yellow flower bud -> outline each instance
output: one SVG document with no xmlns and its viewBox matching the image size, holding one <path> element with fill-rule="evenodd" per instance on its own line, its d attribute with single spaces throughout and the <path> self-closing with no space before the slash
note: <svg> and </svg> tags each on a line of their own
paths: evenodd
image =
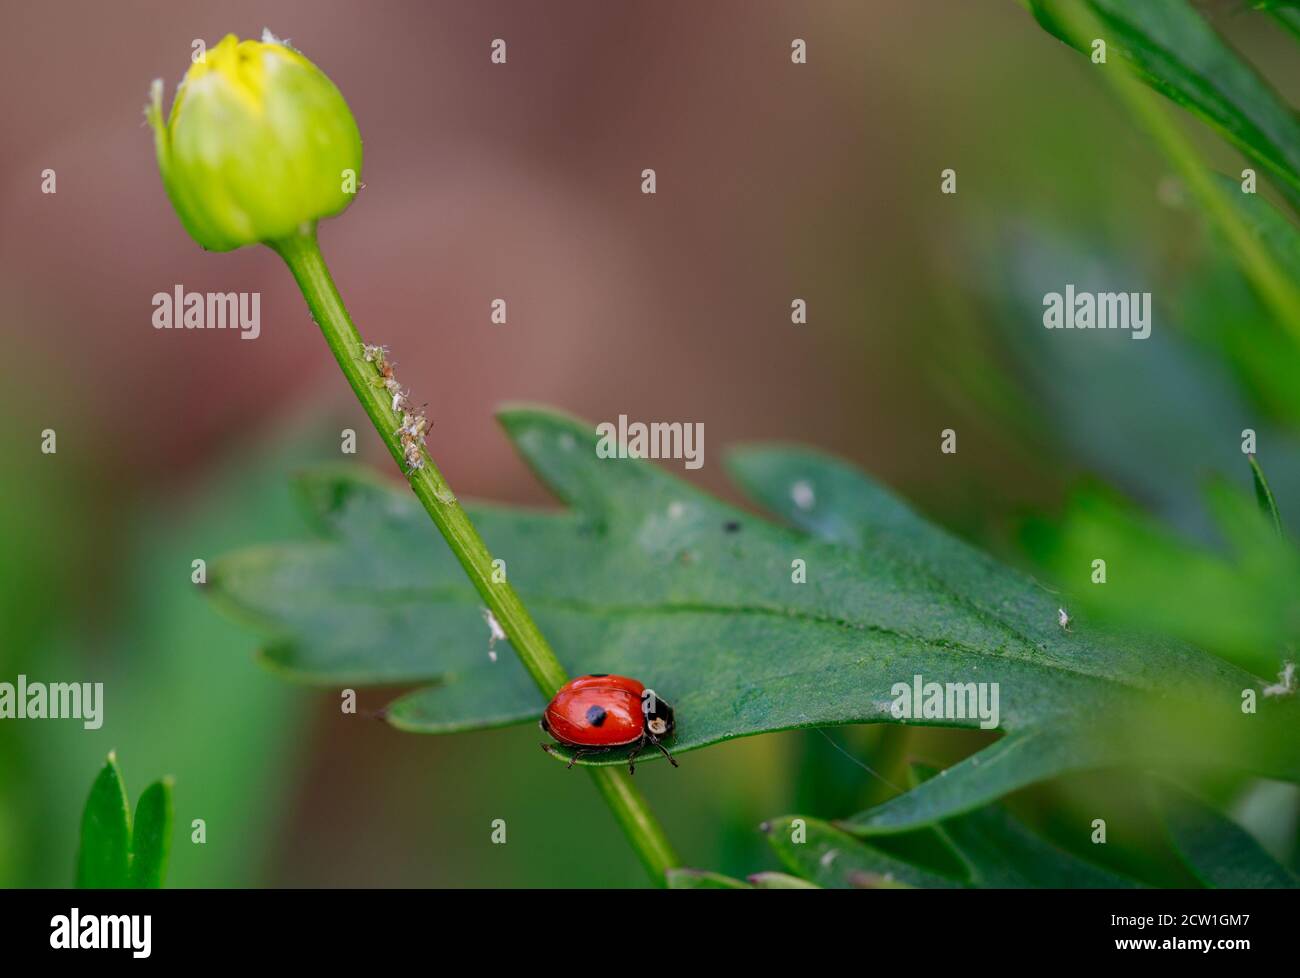
<svg viewBox="0 0 1300 978">
<path fill-rule="evenodd" d="M 358 127 L 346 102 L 331 80 L 304 56 L 267 33 L 260 42 L 228 35 L 190 68 L 177 91 L 168 119 L 163 122 L 161 81 L 154 81 L 146 114 L 154 131 L 157 156 L 164 185 L 185 229 L 203 247 L 216 252 L 284 238 L 320 219 L 341 213 L 352 200 L 361 172 L 362 148 Z"/>
</svg>

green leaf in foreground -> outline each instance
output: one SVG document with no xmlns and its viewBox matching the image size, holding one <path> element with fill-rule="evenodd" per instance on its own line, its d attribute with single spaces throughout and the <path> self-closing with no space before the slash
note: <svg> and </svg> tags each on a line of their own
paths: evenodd
<svg viewBox="0 0 1300 978">
<path fill-rule="evenodd" d="M 981 888 L 1130 888 L 1138 885 L 1136 881 L 1104 869 L 1059 848 L 1038 836 L 998 803 L 951 818 L 911 835 L 916 840 L 927 839 L 951 854 L 951 868 L 943 870 L 920 865 L 913 856 L 888 855 L 857 836 L 876 834 L 867 817 L 860 816 L 830 825 L 802 816 L 788 816 L 763 826 L 771 844 L 790 870 L 827 886 L 903 885 L 917 887 L 971 886 Z M 921 765 L 913 765 L 913 780 L 922 784 L 943 780 L 946 775 Z M 806 834 L 801 838 L 795 835 L 797 829 Z"/>
<path fill-rule="evenodd" d="M 1280 650 L 1294 640 L 1300 615 L 1300 553 L 1276 533 L 1274 523 L 1261 518 L 1254 500 L 1245 492 L 1220 483 L 1209 485 L 1206 496 L 1227 549 L 1215 550 L 1187 542 L 1118 499 L 1097 490 L 1079 490 L 1072 499 L 1059 532 L 1040 534 L 1041 556 L 1081 606 L 1110 621 L 1151 628 L 1198 643 L 1262 677 L 1272 676 L 1280 665 Z M 1091 560 L 1101 555 L 1107 560 L 1107 584 L 1091 584 Z"/>
<path fill-rule="evenodd" d="M 669 889 L 752 889 L 751 885 L 743 881 L 714 872 L 687 868 L 670 869 L 667 874 L 667 884 Z"/>
<path fill-rule="evenodd" d="M 901 887 L 952 888 L 965 886 L 963 881 L 938 874 L 892 856 L 820 820 L 801 816 L 787 816 L 765 823 L 762 828 L 777 856 L 792 874 L 825 888 L 897 888 Z"/>
<path fill-rule="evenodd" d="M 819 889 L 816 884 L 796 876 L 777 872 L 761 872 L 753 874 L 748 877 L 749 882 L 756 888 L 763 889 Z"/>
<path fill-rule="evenodd" d="M 971 885 L 983 888 L 1126 888 L 1136 886 L 1134 881 L 1104 869 L 1060 849 L 1040 837 L 1016 818 L 1002 805 L 994 804 L 940 823 L 935 830 L 968 869 Z M 917 765 L 914 769 L 921 783 L 934 779 L 937 772 Z"/>
<path fill-rule="evenodd" d="M 81 888 L 121 888 L 127 886 L 130 861 L 130 813 L 125 789 L 115 755 L 110 753 L 105 764 L 94 781 L 83 813 L 76 885 Z"/>
<path fill-rule="evenodd" d="M 143 793 L 137 807 L 133 826 L 125 787 L 115 755 L 111 752 L 92 786 L 83 815 L 76 881 L 78 888 L 157 888 L 162 886 L 169 858 L 172 823 L 171 783 L 169 779 L 154 783 Z"/>
<path fill-rule="evenodd" d="M 1173 846 L 1192 873 L 1208 886 L 1222 888 L 1296 888 L 1300 881 L 1268 854 L 1252 836 L 1234 822 L 1182 789 L 1165 786 L 1158 790 L 1159 801 Z"/>
<path fill-rule="evenodd" d="M 1300 421 L 1300 387 L 1293 382 L 1300 369 L 1300 346 L 1244 272 L 1230 242 L 1217 234 L 1208 240 L 1204 256 L 1184 273 L 1185 285 L 1171 303 L 1179 318 L 1175 325 L 1233 372 L 1237 382 L 1264 415 L 1289 421 L 1292 428 Z M 1217 180 L 1220 198 L 1283 274 L 1293 281 L 1300 280 L 1300 230 L 1262 194 L 1243 193 L 1239 181 L 1223 176 Z M 1260 443 L 1268 446 L 1269 467 L 1277 489 L 1285 490 L 1294 466 L 1294 452 L 1286 451 L 1286 431 L 1260 431 Z"/>
<path fill-rule="evenodd" d="M 131 886 L 138 888 L 159 888 L 163 885 L 171 846 L 173 811 L 170 779 L 155 782 L 146 789 L 137 804 L 131 840 L 131 857 L 130 874 Z"/>
<path fill-rule="evenodd" d="M 684 868 L 670 870 L 667 875 L 669 889 L 818 889 L 817 885 L 799 877 L 777 872 L 763 872 L 750 875 L 746 881 L 709 871 Z"/>
<path fill-rule="evenodd" d="M 1250 767 L 1283 779 L 1300 777 L 1300 745 L 1278 733 L 1298 716 L 1294 703 L 1274 702 L 1244 721 L 1238 699 L 1250 676 L 1195 649 L 1123 640 L 1082 626 L 1062 633 L 1053 594 L 930 524 L 859 472 L 821 456 L 780 449 L 753 449 L 737 457 L 734 468 L 751 494 L 831 533 L 777 527 L 724 504 L 641 460 L 598 458 L 592 427 L 546 410 L 520 408 L 500 417 L 523 457 L 569 508 L 558 513 L 475 505 L 471 515 L 571 674 L 610 672 L 640 677 L 676 708 L 675 753 L 772 730 L 843 723 L 900 722 L 892 710 L 894 686 L 919 676 L 941 683 L 999 683 L 999 725 L 1009 735 L 992 747 L 1005 761 L 970 759 L 943 779 L 947 792 L 931 788 L 911 816 L 935 819 L 976 807 L 1008 791 L 1069 769 L 1191 756 L 1206 763 Z M 272 667 L 299 679 L 328 684 L 427 684 L 389 706 L 388 723 L 416 732 L 444 733 L 533 721 L 545 704 L 513 655 L 490 656 L 481 606 L 459 567 L 412 497 L 350 469 L 307 474 L 300 485 L 320 539 L 258 548 L 225 557 L 211 567 L 212 592 L 269 635 L 263 656 Z M 918 718 L 908 722 L 974 727 L 981 721 L 969 710 L 964 716 Z M 584 758 L 580 763 L 622 763 L 616 752 Z"/>
</svg>

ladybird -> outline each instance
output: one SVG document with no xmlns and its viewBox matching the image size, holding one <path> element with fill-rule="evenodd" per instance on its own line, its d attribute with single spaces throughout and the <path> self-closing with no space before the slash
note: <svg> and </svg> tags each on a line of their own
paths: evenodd
<svg viewBox="0 0 1300 978">
<path fill-rule="evenodd" d="M 573 679 L 561 688 L 547 706 L 540 721 L 541 729 L 560 743 L 577 749 L 568 763 L 569 769 L 582 756 L 627 746 L 632 747 L 628 759 L 629 773 L 634 773 L 634 759 L 648 742 L 657 747 L 676 768 L 678 763 L 660 741 L 672 735 L 675 726 L 673 710 L 668 704 L 636 679 L 608 674 L 592 674 Z M 543 743 L 542 748 L 553 754 L 552 745 Z"/>
</svg>

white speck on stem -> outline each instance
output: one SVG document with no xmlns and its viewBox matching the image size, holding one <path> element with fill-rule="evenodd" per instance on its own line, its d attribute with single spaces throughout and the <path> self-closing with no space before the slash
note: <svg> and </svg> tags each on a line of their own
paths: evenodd
<svg viewBox="0 0 1300 978">
<path fill-rule="evenodd" d="M 1278 683 L 1267 686 L 1261 691 L 1265 697 L 1271 697 L 1290 696 L 1297 691 L 1295 662 L 1287 661 L 1278 675 Z"/>
<path fill-rule="evenodd" d="M 488 652 L 489 658 L 493 662 L 497 661 L 497 654 L 495 650 L 495 643 L 508 637 L 490 609 L 483 608 L 482 613 L 490 632 Z"/>
</svg>

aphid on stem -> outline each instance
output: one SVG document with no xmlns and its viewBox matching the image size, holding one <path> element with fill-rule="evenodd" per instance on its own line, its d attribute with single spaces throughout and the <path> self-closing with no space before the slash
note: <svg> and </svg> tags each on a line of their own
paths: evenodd
<svg viewBox="0 0 1300 978">
<path fill-rule="evenodd" d="M 1278 675 L 1278 682 L 1265 687 L 1261 693 L 1266 697 L 1273 697 L 1290 696 L 1297 691 L 1295 662 L 1287 661 Z"/>
<path fill-rule="evenodd" d="M 483 608 L 482 613 L 485 621 L 489 628 L 489 637 L 488 654 L 491 661 L 497 661 L 497 655 L 495 651 L 496 641 L 504 641 L 507 637 L 502 627 L 489 608 Z"/>
</svg>

